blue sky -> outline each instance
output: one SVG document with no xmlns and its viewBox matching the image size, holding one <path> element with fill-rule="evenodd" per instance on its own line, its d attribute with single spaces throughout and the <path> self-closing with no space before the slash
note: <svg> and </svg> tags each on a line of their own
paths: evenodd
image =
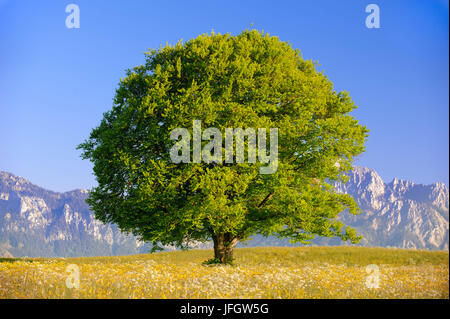
<svg viewBox="0 0 450 319">
<path fill-rule="evenodd" d="M 366 152 L 355 163 L 375 169 L 386 182 L 398 177 L 418 183 L 449 182 L 449 73 L 449 27 L 448 0 L 424 1 L 261 1 L 104 1 L 98 0 L 40 1 L 0 0 L 0 169 L 22 176 L 43 187 L 57 191 L 92 187 L 95 183 L 90 162 L 82 160 L 76 146 L 89 136 L 91 129 L 99 124 L 103 113 L 110 109 L 117 84 L 127 68 L 141 64 L 144 60 L 143 51 L 182 39 L 186 40 L 211 31 L 236 34 L 253 24 L 253 28 L 266 31 L 301 50 L 305 59 L 316 60 L 338 90 L 347 90 L 359 107 L 353 114 L 371 130 Z M 381 29 L 367 29 L 365 6 L 374 2 L 380 6 Z M 72 2 L 80 7 L 80 29 L 68 29 L 65 25 L 66 16 L 65 7 Z"/>
</svg>

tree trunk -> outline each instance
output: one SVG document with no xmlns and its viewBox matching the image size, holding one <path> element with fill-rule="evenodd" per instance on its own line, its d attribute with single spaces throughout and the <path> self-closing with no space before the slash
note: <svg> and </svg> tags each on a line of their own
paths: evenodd
<svg viewBox="0 0 450 319">
<path fill-rule="evenodd" d="M 227 263 L 231 263 L 233 260 L 233 250 L 238 241 L 238 238 L 234 236 L 230 233 L 223 234 L 213 235 L 214 247 L 214 258 L 219 261 L 223 264 Z"/>
</svg>

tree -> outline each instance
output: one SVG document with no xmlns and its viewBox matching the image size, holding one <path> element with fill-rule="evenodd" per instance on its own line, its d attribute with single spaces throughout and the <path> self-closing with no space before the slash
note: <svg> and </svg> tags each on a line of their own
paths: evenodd
<svg viewBox="0 0 450 319">
<path fill-rule="evenodd" d="M 194 39 L 147 52 L 144 64 L 129 70 L 117 89 L 112 109 L 105 113 L 100 125 L 92 130 L 89 138 L 77 148 L 83 149 L 82 158 L 91 160 L 98 185 L 91 190 L 87 201 L 100 221 L 116 223 L 122 231 L 133 234 L 144 241 L 152 242 L 155 249 L 168 244 L 187 249 L 192 242 L 213 240 L 215 261 L 225 263 L 232 261 L 234 248 L 238 241 L 244 241 L 254 234 L 273 235 L 296 242 L 307 243 L 316 236 L 338 237 L 358 243 L 360 236 L 337 220 L 338 214 L 346 209 L 354 215 L 360 212 L 358 206 L 349 195 L 336 193 L 332 184 L 337 181 L 344 181 L 355 157 L 363 152 L 368 130 L 349 114 L 356 106 L 347 93 L 334 91 L 332 83 L 316 68 L 315 63 L 303 59 L 299 50 L 273 36 L 253 30 L 246 30 L 236 36 L 216 34 L 202 35 Z M 169 153 L 175 142 L 169 137 L 175 128 L 186 128 L 192 136 L 194 120 L 200 120 L 203 127 L 214 127 L 224 132 L 226 128 L 278 128 L 278 166 L 274 174 L 261 174 L 259 170 L 263 163 L 192 162 L 188 163 L 173 163 Z M 209 140 L 202 140 L 203 147 Z M 248 155 L 248 141 L 245 146 Z"/>
</svg>

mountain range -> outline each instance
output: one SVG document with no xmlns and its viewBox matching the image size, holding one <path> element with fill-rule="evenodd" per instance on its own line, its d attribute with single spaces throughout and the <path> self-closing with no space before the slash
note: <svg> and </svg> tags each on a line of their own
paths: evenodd
<svg viewBox="0 0 450 319">
<path fill-rule="evenodd" d="M 138 254 L 148 252 L 151 246 L 138 240 L 133 236 L 121 233 L 115 224 L 104 224 L 96 219 L 85 202 L 88 192 L 80 189 L 62 193 L 47 190 L 33 184 L 25 179 L 6 172 L 0 172 L 0 256 L 9 257 L 59 257 Z M 356 216 L 344 212 L 340 214 L 340 219 L 346 224 L 352 226 L 364 237 L 358 245 L 367 246 L 394 247 L 439 250 L 448 250 L 449 232 L 449 189 L 444 183 L 435 183 L 430 185 L 416 184 L 409 181 L 396 179 L 386 184 L 374 170 L 356 166 L 349 174 L 349 182 L 335 184 L 337 191 L 350 194 L 356 199 L 363 212 Z M 257 236 L 247 242 L 247 246 L 290 246 L 289 240 Z M 312 245 L 337 245 L 346 244 L 335 238 L 316 238 Z"/>
</svg>

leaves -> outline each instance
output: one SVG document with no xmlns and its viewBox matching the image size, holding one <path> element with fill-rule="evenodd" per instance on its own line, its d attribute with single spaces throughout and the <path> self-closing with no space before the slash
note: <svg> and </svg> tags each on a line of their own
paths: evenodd
<svg viewBox="0 0 450 319">
<path fill-rule="evenodd" d="M 338 214 L 346 209 L 353 214 L 358 213 L 358 208 L 351 196 L 334 193 L 331 181 L 342 181 L 356 156 L 363 152 L 368 130 L 349 114 L 356 106 L 346 92 L 334 92 L 332 83 L 322 73 L 316 72 L 313 62 L 303 60 L 299 51 L 275 37 L 253 30 L 246 30 L 236 36 L 216 34 L 202 35 L 189 41 L 147 52 L 145 64 L 129 70 L 119 84 L 112 109 L 105 113 L 100 125 L 92 130 L 90 138 L 78 147 L 83 150 L 82 158 L 92 160 L 98 186 L 91 190 L 88 201 L 97 218 L 105 222 L 116 222 L 121 230 L 131 232 L 144 240 L 185 247 L 192 241 L 207 241 L 213 234 L 230 233 L 242 240 L 255 233 L 288 237 L 295 241 L 306 242 L 315 236 L 337 236 L 355 243 L 359 238 L 353 230 L 346 228 L 337 221 Z M 261 164 L 197 163 L 175 164 L 170 161 L 170 149 L 174 142 L 169 137 L 172 130 L 179 127 L 188 129 L 192 135 L 192 120 L 201 120 L 203 129 L 213 126 L 223 132 L 228 128 L 279 128 L 279 159 L 277 173 L 269 175 L 258 174 Z"/>
</svg>

